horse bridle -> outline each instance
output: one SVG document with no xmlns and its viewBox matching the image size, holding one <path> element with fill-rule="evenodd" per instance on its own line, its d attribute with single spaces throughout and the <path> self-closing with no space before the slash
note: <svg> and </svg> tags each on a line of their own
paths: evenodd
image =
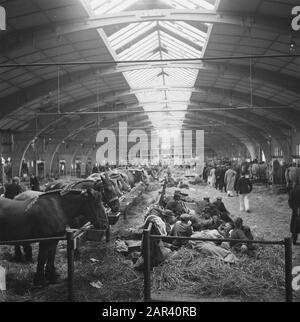
<svg viewBox="0 0 300 322">
<path fill-rule="evenodd" d="M 106 201 L 107 203 L 108 204 L 112 202 L 117 201 L 119 199 L 117 195 L 116 197 L 114 197 L 108 201 Z"/>
<path fill-rule="evenodd" d="M 101 191 L 104 198 L 106 199 L 105 195 L 105 191 L 104 184 L 105 186 L 104 180 L 101 176 L 101 180 L 100 178 L 102 184 L 101 187 Z M 107 201 L 108 200 L 104 200 L 108 205 L 113 202 L 119 200 L 119 198 L 120 197 L 116 196 L 114 197 Z"/>
</svg>

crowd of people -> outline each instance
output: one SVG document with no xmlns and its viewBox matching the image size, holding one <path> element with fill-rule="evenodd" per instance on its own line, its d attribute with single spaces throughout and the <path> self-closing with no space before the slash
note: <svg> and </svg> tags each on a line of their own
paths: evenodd
<svg viewBox="0 0 300 322">
<path fill-rule="evenodd" d="M 228 164 L 224 165 L 219 165 L 217 166 L 213 165 L 209 167 L 205 167 L 203 173 L 203 178 L 206 183 L 212 187 L 226 193 L 228 197 L 232 197 L 239 196 L 240 212 L 251 212 L 250 207 L 249 195 L 252 191 L 253 187 L 250 177 L 249 173 L 246 167 L 238 167 L 234 165 Z"/>
<path fill-rule="evenodd" d="M 152 226 L 151 234 L 173 237 L 191 237 L 197 232 L 211 232 L 220 239 L 227 239 L 231 241 L 224 243 L 218 239 L 215 244 L 228 249 L 243 253 L 251 254 L 255 248 L 250 241 L 254 239 L 250 228 L 243 223 L 243 219 L 240 217 L 233 219 L 230 213 L 227 209 L 221 197 L 219 197 L 211 203 L 210 198 L 206 197 L 202 200 L 196 203 L 195 209 L 191 209 L 186 206 L 184 200 L 185 195 L 178 190 L 175 190 L 172 200 L 166 200 L 160 205 L 155 205 L 151 206 L 146 215 L 143 228 L 148 228 L 151 222 Z M 164 239 L 163 236 L 161 241 L 155 240 L 151 240 L 151 261 L 153 266 L 157 265 L 162 262 L 170 251 L 176 250 L 182 246 L 188 244 L 188 240 L 176 239 Z"/>
</svg>

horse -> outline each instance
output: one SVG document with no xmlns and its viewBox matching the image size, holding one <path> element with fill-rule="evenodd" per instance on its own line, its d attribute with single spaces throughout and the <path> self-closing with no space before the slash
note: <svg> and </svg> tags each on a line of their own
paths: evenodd
<svg viewBox="0 0 300 322">
<path fill-rule="evenodd" d="M 93 179 L 89 178 L 87 179 L 83 179 L 61 180 L 56 180 L 46 187 L 45 192 L 60 189 L 64 189 L 68 187 L 70 189 L 81 189 L 92 188 L 97 191 L 101 192 L 101 200 L 111 209 L 113 213 L 118 213 L 120 210 L 120 204 L 118 194 L 112 181 L 108 177 L 97 174 L 97 177 Z"/>
<path fill-rule="evenodd" d="M 125 172 L 128 177 L 130 181 L 130 185 L 133 187 L 136 183 L 142 182 L 147 185 L 149 184 L 149 177 L 145 170 L 141 169 L 127 169 L 126 172 Z"/>
<path fill-rule="evenodd" d="M 110 179 L 111 180 L 115 181 L 118 187 L 121 191 L 129 192 L 131 191 L 131 187 L 128 182 L 126 177 L 124 176 L 123 176 L 122 172 L 117 171 L 113 171 L 108 175 Z"/>
<path fill-rule="evenodd" d="M 93 189 L 86 189 L 84 190 L 60 190 L 52 191 L 40 194 L 33 198 L 23 201 L 0 198 L 0 241 L 6 241 L 36 239 L 57 237 L 64 236 L 66 228 L 72 223 L 73 219 L 83 214 L 87 222 L 90 221 L 96 229 L 103 229 L 106 224 L 106 217 L 105 210 L 101 202 L 101 194 Z M 55 283 L 59 277 L 55 269 L 55 254 L 58 241 L 43 241 L 39 243 L 39 249 L 37 269 L 34 279 L 34 286 L 45 286 L 46 282 Z"/>
<path fill-rule="evenodd" d="M 290 232 L 291 230 L 294 245 L 296 244 L 298 235 L 300 232 L 300 186 L 298 183 L 289 193 L 289 197 L 288 202 L 289 206 L 292 210 L 292 214 L 290 226 Z"/>
</svg>

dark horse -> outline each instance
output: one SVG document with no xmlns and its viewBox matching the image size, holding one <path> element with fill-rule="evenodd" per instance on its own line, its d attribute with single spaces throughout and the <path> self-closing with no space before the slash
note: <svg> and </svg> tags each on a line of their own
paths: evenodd
<svg viewBox="0 0 300 322">
<path fill-rule="evenodd" d="M 290 226 L 290 232 L 291 230 L 294 246 L 297 242 L 297 238 L 300 231 L 300 186 L 298 183 L 289 193 L 289 198 L 288 202 L 289 206 L 292 210 L 292 214 Z"/>
<path fill-rule="evenodd" d="M 60 189 L 81 189 L 92 188 L 95 190 L 100 192 L 102 196 L 102 201 L 111 209 L 114 214 L 120 211 L 120 204 L 117 191 L 115 189 L 114 185 L 109 178 L 105 176 L 101 176 L 100 180 L 85 179 L 83 180 L 78 179 L 72 180 L 57 180 L 48 185 L 45 191 L 50 191 Z"/>
<path fill-rule="evenodd" d="M 45 238 L 58 237 L 63 236 L 67 227 L 73 222 L 74 218 L 83 215 L 87 223 L 89 221 L 94 225 L 96 229 L 102 229 L 106 222 L 106 217 L 105 210 L 101 201 L 101 194 L 93 189 L 88 189 L 84 190 L 61 190 L 44 193 L 28 200 L 23 201 L 0 198 L 0 241 L 7 241 Z M 54 264 L 56 249 L 58 241 L 47 241 L 39 243 L 39 251 L 37 269 L 34 279 L 34 285 L 46 285 L 46 280 L 51 283 L 55 283 L 58 277 Z"/>
</svg>

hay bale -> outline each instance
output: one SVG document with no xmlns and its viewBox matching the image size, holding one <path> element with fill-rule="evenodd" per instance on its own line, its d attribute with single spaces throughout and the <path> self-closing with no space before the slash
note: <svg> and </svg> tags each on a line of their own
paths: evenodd
<svg viewBox="0 0 300 322">
<path fill-rule="evenodd" d="M 206 256 L 189 249 L 183 248 L 177 252 L 168 260 L 162 266 L 155 268 L 153 283 L 153 291 L 172 290 L 180 294 L 189 292 L 203 298 L 233 298 L 237 300 L 250 301 L 266 301 L 274 299 L 279 300 L 284 300 L 285 289 L 284 274 L 283 249 L 275 246 L 259 248 L 255 256 L 253 257 L 244 256 L 240 257 L 238 263 L 234 265 L 227 264 L 217 259 Z"/>
</svg>

